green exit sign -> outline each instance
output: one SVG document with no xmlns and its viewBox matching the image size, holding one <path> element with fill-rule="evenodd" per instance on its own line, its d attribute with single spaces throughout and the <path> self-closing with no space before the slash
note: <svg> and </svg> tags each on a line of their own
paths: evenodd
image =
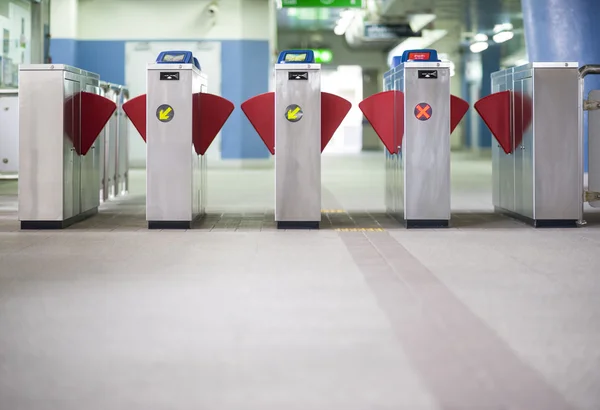
<svg viewBox="0 0 600 410">
<path fill-rule="evenodd" d="M 314 49 L 315 63 L 323 64 L 327 64 L 331 62 L 333 58 L 333 54 L 331 50 L 327 49 Z"/>
<path fill-rule="evenodd" d="M 363 0 L 281 0 L 281 4 L 283 8 L 326 8 L 330 7 L 333 8 L 362 8 Z"/>
</svg>

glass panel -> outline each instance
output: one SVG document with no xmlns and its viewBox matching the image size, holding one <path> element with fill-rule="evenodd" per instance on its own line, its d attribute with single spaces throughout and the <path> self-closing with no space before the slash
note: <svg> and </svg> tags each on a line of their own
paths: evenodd
<svg viewBox="0 0 600 410">
<path fill-rule="evenodd" d="M 0 0 L 0 32 L 3 34 L 2 53 L 0 57 L 0 88 L 17 88 L 18 84 L 18 68 L 20 64 L 28 64 L 31 60 L 31 3 L 23 0 Z"/>
</svg>

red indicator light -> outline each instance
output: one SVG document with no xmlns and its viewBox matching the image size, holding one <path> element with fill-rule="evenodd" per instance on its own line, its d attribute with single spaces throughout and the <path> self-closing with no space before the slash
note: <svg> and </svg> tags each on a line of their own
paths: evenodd
<svg viewBox="0 0 600 410">
<path fill-rule="evenodd" d="M 414 60 L 418 61 L 429 60 L 430 58 L 430 53 L 428 52 L 411 52 L 413 53 L 409 53 L 408 60 Z"/>
<path fill-rule="evenodd" d="M 414 112 L 416 118 L 421 121 L 426 121 L 431 118 L 432 113 L 432 109 L 430 105 L 426 103 L 421 103 L 416 105 Z"/>
</svg>

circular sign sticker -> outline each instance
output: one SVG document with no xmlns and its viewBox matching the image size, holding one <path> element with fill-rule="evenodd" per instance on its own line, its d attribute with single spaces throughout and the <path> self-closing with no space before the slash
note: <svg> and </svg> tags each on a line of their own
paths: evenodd
<svg viewBox="0 0 600 410">
<path fill-rule="evenodd" d="M 416 105 L 414 112 L 416 118 L 421 121 L 426 121 L 430 119 L 432 115 L 432 110 L 431 106 L 427 103 L 422 102 Z"/>
<path fill-rule="evenodd" d="M 164 122 L 169 122 L 173 119 L 174 115 L 174 111 L 172 107 L 170 105 L 164 104 L 158 107 L 156 111 L 156 115 L 159 121 Z"/>
<path fill-rule="evenodd" d="M 296 105 L 297 104 L 294 104 L 290 105 L 286 108 L 285 117 L 289 122 L 297 122 L 301 120 L 303 116 L 303 112 L 300 106 Z"/>
</svg>

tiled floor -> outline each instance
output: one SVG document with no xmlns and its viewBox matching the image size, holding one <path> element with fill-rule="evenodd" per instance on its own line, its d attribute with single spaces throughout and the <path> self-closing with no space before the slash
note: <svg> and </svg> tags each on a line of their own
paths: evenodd
<svg viewBox="0 0 600 410">
<path fill-rule="evenodd" d="M 149 231 L 145 229 L 143 172 L 132 174 L 132 195 L 104 205 L 99 215 L 65 231 L 19 232 L 16 217 L 16 184 L 0 180 L 0 410 L 141 409 L 269 410 L 274 409 L 330 410 L 513 409 L 600 409 L 600 272 L 600 219 L 596 213 L 585 216 L 591 222 L 584 228 L 535 230 L 520 223 L 491 213 L 490 166 L 486 161 L 453 155 L 453 227 L 445 230 L 406 231 L 383 213 L 383 165 L 380 155 L 341 158 L 324 157 L 324 223 L 321 231 L 277 231 L 272 220 L 273 176 L 271 169 L 233 170 L 213 163 L 209 177 L 209 215 L 193 231 Z"/>
</svg>

